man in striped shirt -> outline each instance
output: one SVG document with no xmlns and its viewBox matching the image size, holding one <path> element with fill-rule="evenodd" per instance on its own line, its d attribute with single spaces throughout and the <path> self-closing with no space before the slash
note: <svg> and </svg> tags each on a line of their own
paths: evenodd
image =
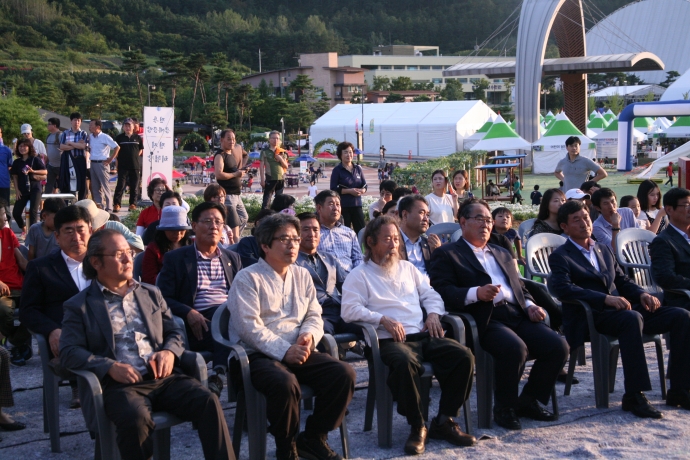
<svg viewBox="0 0 690 460">
<path fill-rule="evenodd" d="M 321 226 L 321 234 L 319 246 L 319 251 L 333 255 L 347 273 L 362 263 L 363 259 L 359 242 L 357 236 L 353 230 L 345 226 L 340 222 L 341 212 L 341 208 L 339 195 L 335 192 L 331 190 L 323 190 L 314 199 L 316 210 Z"/>
<path fill-rule="evenodd" d="M 216 373 L 225 373 L 228 351 L 214 344 L 210 328 L 210 323 L 217 307 L 227 300 L 227 295 L 236 274 L 242 267 L 239 254 L 219 247 L 226 215 L 225 206 L 214 202 L 203 202 L 192 211 L 192 227 L 196 236 L 194 244 L 166 253 L 161 271 L 156 282 L 174 315 L 184 319 L 189 344 L 192 351 L 207 351 L 213 354 L 213 367 Z M 213 375 L 209 380 L 209 388 L 214 383 L 222 389 L 220 378 L 212 379 Z"/>
<path fill-rule="evenodd" d="M 87 189 L 86 184 L 87 168 L 85 152 L 88 136 L 86 132 L 80 129 L 82 118 L 79 112 L 75 112 L 70 115 L 71 124 L 71 128 L 63 132 L 60 138 L 60 144 L 59 149 L 64 153 L 61 157 L 59 182 L 58 188 L 65 193 L 78 193 L 78 199 L 83 200 L 86 196 Z"/>
</svg>

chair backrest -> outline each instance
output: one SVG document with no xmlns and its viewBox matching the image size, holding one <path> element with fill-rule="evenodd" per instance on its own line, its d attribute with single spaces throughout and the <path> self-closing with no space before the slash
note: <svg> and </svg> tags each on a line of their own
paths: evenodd
<svg viewBox="0 0 690 460">
<path fill-rule="evenodd" d="M 136 255 L 133 261 L 133 277 L 136 281 L 140 281 L 142 272 L 144 252 L 140 252 L 140 253 Z"/>
<path fill-rule="evenodd" d="M 459 240 L 462 236 L 462 229 L 457 229 L 451 236 L 451 242 L 455 242 Z"/>
<path fill-rule="evenodd" d="M 236 252 L 238 247 L 239 243 L 235 243 L 235 244 L 230 245 L 225 249 L 228 249 L 230 251 Z"/>
<path fill-rule="evenodd" d="M 628 275 L 632 277 L 635 283 L 647 291 L 653 293 L 657 293 L 662 290 L 654 281 L 651 274 L 651 258 L 649 254 L 649 245 L 656 236 L 653 232 L 647 230 L 636 228 L 623 229 L 617 236 L 616 241 L 616 257 L 619 264 L 626 269 Z"/>
<path fill-rule="evenodd" d="M 448 222 L 444 223 L 441 223 L 430 226 L 426 233 L 427 235 L 432 234 L 438 235 L 442 243 L 446 243 L 451 241 L 453 234 L 458 230 L 460 230 L 460 225 L 456 223 L 452 222 Z"/>
<path fill-rule="evenodd" d="M 527 238 L 525 237 L 532 228 L 537 218 L 532 218 L 527 220 L 526 220 L 521 223 L 518 228 L 518 235 L 521 240 L 523 247 L 526 245 Z"/>
<path fill-rule="evenodd" d="M 222 305 L 217 308 L 212 318 L 211 327 L 212 336 L 215 342 L 226 346 L 230 346 L 229 337 L 229 327 L 230 311 Z"/>
<path fill-rule="evenodd" d="M 366 227 L 365 227 L 361 229 L 360 230 L 357 235 L 360 246 L 360 247 L 364 252 L 363 238 L 365 230 Z"/>
<path fill-rule="evenodd" d="M 559 235 L 548 233 L 540 233 L 531 237 L 527 242 L 525 251 L 526 255 L 525 257 L 530 275 L 545 278 L 549 275 L 551 271 L 548 259 L 549 255 L 557 248 L 566 242 L 566 238 Z"/>
</svg>

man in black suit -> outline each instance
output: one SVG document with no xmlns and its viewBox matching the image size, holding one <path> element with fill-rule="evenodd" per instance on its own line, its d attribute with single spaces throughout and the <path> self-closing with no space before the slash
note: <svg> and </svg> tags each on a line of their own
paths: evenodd
<svg viewBox="0 0 690 460">
<path fill-rule="evenodd" d="M 654 281 L 665 290 L 672 289 L 690 290 L 690 191 L 684 188 L 673 188 L 663 195 L 663 204 L 670 223 L 654 240 L 649 247 L 650 254 L 652 262 L 651 271 Z M 664 291 L 664 304 L 690 309 L 690 301 L 686 295 Z"/>
<path fill-rule="evenodd" d="M 429 208 L 426 199 L 422 196 L 417 194 L 403 197 L 398 204 L 398 214 L 400 217 L 401 243 L 401 249 L 404 259 L 412 263 L 420 272 L 428 277 L 428 273 L 431 257 L 431 253 L 437 248 L 441 246 L 441 242 L 438 235 L 432 234 L 427 236 L 425 233 L 429 228 Z"/>
<path fill-rule="evenodd" d="M 659 299 L 647 293 L 628 278 L 621 269 L 609 247 L 591 240 L 592 224 L 585 204 L 576 200 L 566 202 L 558 211 L 558 224 L 570 238 L 550 255 L 549 261 L 552 271 L 548 285 L 559 298 L 587 301 L 591 307 L 595 326 L 599 333 L 615 336 L 619 341 L 624 373 L 625 392 L 622 403 L 623 411 L 632 411 L 637 417 L 661 418 L 663 414 L 650 404 L 642 391 L 651 391 L 651 387 L 642 339 L 643 334 L 671 333 L 671 349 L 669 361 L 669 371 L 671 386 L 667 396 L 667 404 L 690 409 L 690 322 L 690 312 L 680 308 L 666 306 L 660 307 Z M 587 327 L 585 313 L 581 308 L 565 303 L 563 307 L 563 327 L 568 342 L 572 348 L 582 346 L 586 339 Z"/>
<path fill-rule="evenodd" d="M 342 267 L 331 254 L 323 253 L 318 251 L 318 245 L 320 241 L 320 224 L 315 213 L 304 212 L 297 216 L 300 221 L 300 235 L 301 239 L 298 256 L 295 264 L 308 270 L 315 286 L 317 299 L 322 308 L 323 329 L 326 334 L 352 333 L 363 338 L 360 327 L 344 322 L 341 316 L 341 295 L 340 290 L 347 274 Z"/>
<path fill-rule="evenodd" d="M 78 206 L 69 206 L 56 213 L 54 220 L 56 240 L 60 250 L 43 257 L 33 260 L 28 263 L 23 285 L 19 317 L 21 322 L 30 330 L 46 337 L 53 357 L 59 357 L 59 342 L 62 331 L 63 311 L 63 303 L 90 285 L 91 281 L 83 276 L 82 262 L 86 253 L 87 245 L 92 232 L 91 217 L 85 208 Z M 75 380 L 72 386 L 73 390 L 71 408 L 79 408 L 79 400 Z"/>
<path fill-rule="evenodd" d="M 151 414 L 152 410 L 165 410 L 185 420 L 196 422 L 205 459 L 235 459 L 220 400 L 197 380 L 184 374 L 177 368 L 184 351 L 182 335 L 157 287 L 139 283 L 132 279 L 133 259 L 134 253 L 123 236 L 115 230 L 105 229 L 94 234 L 89 243 L 83 267 L 86 277 L 92 281 L 90 286 L 66 302 L 63 332 L 60 340 L 61 362 L 66 368 L 92 371 L 100 381 L 103 391 L 103 404 L 107 417 L 115 424 L 120 455 L 126 459 L 147 459 L 153 455 L 153 441 L 151 435 L 155 427 Z M 90 430 L 96 425 L 93 411 L 85 411 L 85 417 Z"/>
<path fill-rule="evenodd" d="M 473 316 L 477 324 L 480 344 L 494 358 L 495 388 L 494 419 L 502 428 L 521 429 L 519 417 L 526 417 L 542 421 L 552 421 L 558 418 L 538 404 L 547 404 L 560 370 L 566 362 L 569 350 L 566 342 L 542 322 L 547 316 L 542 308 L 536 305 L 521 281 L 510 253 L 499 246 L 488 244 L 493 223 L 491 212 L 486 202 L 474 199 L 462 207 L 458 215 L 463 235 L 457 242 L 443 245 L 434 251 L 429 272 L 432 287 L 440 293 L 448 311 L 467 312 Z M 518 397 L 518 388 L 528 355 L 536 358 L 527 383 Z"/>
<path fill-rule="evenodd" d="M 181 317 L 184 321 L 191 351 L 209 351 L 213 353 L 213 366 L 216 373 L 225 373 L 229 351 L 214 343 L 209 324 L 217 308 L 227 300 L 227 294 L 237 272 L 242 268 L 240 257 L 235 253 L 219 246 L 225 221 L 226 211 L 223 205 L 213 202 L 204 202 L 195 207 L 192 213 L 192 227 L 196 236 L 194 244 L 180 248 L 165 254 L 162 268 L 156 283 L 174 315 Z M 208 383 L 222 387 L 219 379 L 211 376 Z"/>
</svg>

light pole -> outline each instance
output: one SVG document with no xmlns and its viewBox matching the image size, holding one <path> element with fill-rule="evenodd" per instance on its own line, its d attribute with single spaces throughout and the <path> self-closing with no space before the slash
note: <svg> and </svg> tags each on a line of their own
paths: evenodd
<svg viewBox="0 0 690 460">
<path fill-rule="evenodd" d="M 540 92 L 544 97 L 544 113 L 545 117 L 547 113 L 546 102 L 546 97 L 549 93 L 550 95 L 550 90 L 546 89 L 542 89 Z"/>
<path fill-rule="evenodd" d="M 627 106 L 627 80 L 625 80 L 623 81 L 624 85 L 624 107 Z"/>
<path fill-rule="evenodd" d="M 155 92 L 157 86 L 147 83 L 147 87 L 148 103 L 149 108 L 151 105 L 150 95 L 150 91 L 152 88 Z"/>
<path fill-rule="evenodd" d="M 284 122 L 284 118 L 282 116 L 280 120 L 281 124 L 281 134 L 282 132 L 281 142 L 284 142 L 285 134 Z"/>
</svg>

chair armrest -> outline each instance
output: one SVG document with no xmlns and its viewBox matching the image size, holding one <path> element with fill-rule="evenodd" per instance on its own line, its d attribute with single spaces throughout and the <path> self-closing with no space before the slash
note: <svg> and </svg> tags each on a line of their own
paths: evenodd
<svg viewBox="0 0 690 460">
<path fill-rule="evenodd" d="M 250 373 L 248 356 L 245 350 L 241 345 L 237 344 L 233 344 L 228 347 L 230 350 L 229 358 L 235 358 L 239 362 L 241 373 L 243 388 L 247 389 L 252 387 Z"/>
<path fill-rule="evenodd" d="M 354 342 L 360 340 L 361 340 L 356 334 L 348 333 L 342 333 L 338 334 L 334 334 L 333 337 L 334 338 L 336 343 L 338 344 L 343 343 Z"/>
<path fill-rule="evenodd" d="M 180 328 L 184 346 L 185 349 L 189 350 L 190 348 L 186 331 L 185 323 L 183 318 L 173 315 L 173 318 L 178 327 Z"/>
<path fill-rule="evenodd" d="M 81 382 L 87 386 L 88 390 L 88 396 L 91 401 L 91 408 L 94 412 L 96 424 L 101 437 L 101 442 L 104 442 L 104 439 L 109 439 L 109 434 L 111 431 L 111 422 L 107 417 L 104 409 L 102 388 L 99 380 L 93 372 L 85 370 L 77 370 L 69 369 L 72 373 L 76 375 Z M 89 406 L 89 401 L 82 400 L 82 407 L 88 410 Z M 80 390 L 80 397 L 86 396 Z M 91 426 L 87 427 L 91 430 Z M 88 416 L 87 423 L 88 425 Z"/>
<path fill-rule="evenodd" d="M 465 333 L 465 328 L 464 324 L 460 318 L 454 315 L 446 314 L 441 317 L 441 322 L 447 324 L 451 329 L 453 336 L 453 338 L 461 344 L 465 345 L 466 340 Z"/>
<path fill-rule="evenodd" d="M 89 389 L 92 396 L 102 395 L 102 388 L 98 379 L 94 373 L 90 371 L 82 370 L 76 370 L 70 369 L 70 373 L 71 372 L 75 374 L 82 379 L 87 384 Z"/>
<path fill-rule="evenodd" d="M 591 338 L 593 334 L 599 334 L 594 325 L 593 316 L 591 306 L 587 302 L 580 300 L 564 299 L 560 299 L 564 306 L 565 305 L 579 306 L 582 307 L 585 313 Z"/>
<path fill-rule="evenodd" d="M 215 342 L 225 347 L 230 348 L 233 344 L 221 334 L 219 322 L 215 321 L 211 321 L 211 327 L 212 337 Z"/>
<path fill-rule="evenodd" d="M 664 292 L 672 293 L 680 295 L 684 295 L 690 299 L 690 290 L 680 289 L 663 289 Z"/>
<path fill-rule="evenodd" d="M 184 350 L 179 360 L 180 367 L 186 375 L 193 377 L 199 381 L 206 387 L 208 383 L 207 368 L 206 363 L 202 355 L 198 353 Z"/>
<path fill-rule="evenodd" d="M 329 334 L 324 334 L 320 343 L 324 348 L 327 354 L 329 354 L 337 360 L 339 359 L 337 343 L 333 336 Z"/>
<path fill-rule="evenodd" d="M 380 360 L 380 355 L 379 342 L 378 335 L 375 328 L 369 323 L 358 322 L 354 322 L 354 324 L 362 328 L 366 344 L 371 348 L 372 353 L 372 357 L 375 362 Z"/>
<path fill-rule="evenodd" d="M 449 316 L 456 316 L 462 319 L 465 332 L 468 328 L 471 335 L 470 340 L 469 346 L 476 354 L 476 350 L 481 349 L 481 347 L 479 343 L 478 330 L 476 323 L 472 315 L 468 313 L 454 312 L 449 314 Z M 465 343 L 467 346 L 467 337 Z"/>
</svg>

